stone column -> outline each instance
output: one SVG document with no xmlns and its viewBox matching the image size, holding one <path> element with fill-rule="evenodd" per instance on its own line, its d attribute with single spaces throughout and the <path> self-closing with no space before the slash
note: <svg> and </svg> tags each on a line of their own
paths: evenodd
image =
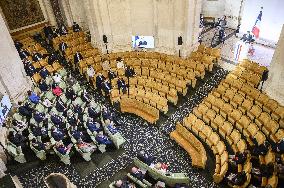
<svg viewBox="0 0 284 188">
<path fill-rule="evenodd" d="M 0 37 L 1 39 L 0 46 L 0 92 L 4 95 L 9 95 L 10 99 L 15 102 L 22 99 L 28 89 L 29 91 L 31 87 L 31 80 L 26 76 L 22 62 L 14 45 L 14 43 L 8 30 L 8 28 L 5 23 L 2 15 L 0 13 Z"/>
<path fill-rule="evenodd" d="M 272 98 L 276 100 L 281 104 L 284 105 L 284 52 L 283 54 L 284 48 L 284 25 L 283 25 L 281 34 L 275 51 L 273 57 L 271 64 L 269 68 L 269 77 L 265 84 L 264 89 L 267 94 Z"/>
</svg>

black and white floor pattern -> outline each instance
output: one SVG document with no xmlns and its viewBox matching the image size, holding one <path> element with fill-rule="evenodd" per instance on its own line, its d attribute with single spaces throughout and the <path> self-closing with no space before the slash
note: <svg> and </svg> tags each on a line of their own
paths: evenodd
<svg viewBox="0 0 284 188">
<path fill-rule="evenodd" d="M 18 175 L 20 181 L 25 188 L 33 188 L 46 187 L 44 183 L 44 177 L 54 172 L 59 172 L 64 174 L 78 187 L 95 187 L 103 181 L 107 180 L 120 170 L 125 168 L 132 163 L 137 154 L 137 152 L 143 150 L 147 153 L 156 157 L 156 161 L 166 162 L 170 162 L 169 170 L 172 172 L 181 172 L 188 173 L 191 180 L 190 187 L 196 188 L 219 187 L 219 185 L 215 184 L 206 175 L 206 169 L 205 171 L 205 175 L 191 166 L 190 158 L 187 153 L 169 138 L 169 134 L 175 127 L 175 123 L 182 120 L 182 119 L 191 112 L 193 108 L 201 102 L 208 94 L 227 74 L 225 70 L 218 68 L 205 83 L 201 85 L 189 99 L 184 103 L 162 124 L 159 127 L 150 125 L 140 118 L 129 114 L 120 114 L 116 110 L 120 131 L 128 142 L 124 145 L 125 152 L 115 159 L 106 164 L 102 167 L 98 168 L 86 177 L 81 177 L 72 165 L 64 165 L 56 162 L 50 161 L 45 162 L 44 164 L 27 172 Z M 104 100 L 102 96 L 95 94 L 95 100 L 100 101 Z M 107 106 L 111 104 L 106 103 Z"/>
</svg>

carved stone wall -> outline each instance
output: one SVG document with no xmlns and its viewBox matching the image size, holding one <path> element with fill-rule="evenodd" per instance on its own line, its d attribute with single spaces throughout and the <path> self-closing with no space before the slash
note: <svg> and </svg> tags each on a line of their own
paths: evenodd
<svg viewBox="0 0 284 188">
<path fill-rule="evenodd" d="M 45 19 L 44 15 L 42 11 L 39 3 L 38 0 L 1 0 L 0 3 L 1 8 L 3 13 L 4 13 L 6 20 L 11 31 L 12 30 L 16 29 L 44 21 Z"/>
<path fill-rule="evenodd" d="M 59 26 L 63 24 L 64 24 L 64 20 L 61 12 L 60 5 L 58 0 L 50 0 L 50 1 L 53 11 L 56 21 L 57 25 Z"/>
</svg>

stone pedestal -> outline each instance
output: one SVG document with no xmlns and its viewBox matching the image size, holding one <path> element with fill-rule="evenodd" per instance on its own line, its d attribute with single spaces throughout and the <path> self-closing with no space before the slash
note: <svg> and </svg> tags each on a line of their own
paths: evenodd
<svg viewBox="0 0 284 188">
<path fill-rule="evenodd" d="M 275 51 L 274 54 L 271 64 L 269 68 L 269 77 L 264 86 L 264 91 L 272 98 L 276 100 L 281 104 L 284 105 L 284 52 L 284 25 L 283 25 L 281 34 Z"/>
<path fill-rule="evenodd" d="M 4 95 L 8 95 L 13 102 L 17 102 L 18 100 L 22 100 L 23 96 L 26 95 L 26 91 L 31 89 L 31 79 L 26 76 L 22 62 L 14 45 L 14 43 L 9 32 L 2 15 L 0 13 L 0 36 L 1 40 L 0 45 L 0 92 Z"/>
</svg>

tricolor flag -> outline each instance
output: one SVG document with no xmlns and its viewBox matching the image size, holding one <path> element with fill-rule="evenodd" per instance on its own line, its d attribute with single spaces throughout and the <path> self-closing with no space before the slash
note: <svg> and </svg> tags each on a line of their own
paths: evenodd
<svg viewBox="0 0 284 188">
<path fill-rule="evenodd" d="M 261 7 L 261 10 L 258 16 L 254 25 L 252 29 L 252 33 L 254 34 L 256 38 L 259 38 L 260 29 L 260 25 L 262 18 L 262 11 L 263 7 Z"/>
</svg>

